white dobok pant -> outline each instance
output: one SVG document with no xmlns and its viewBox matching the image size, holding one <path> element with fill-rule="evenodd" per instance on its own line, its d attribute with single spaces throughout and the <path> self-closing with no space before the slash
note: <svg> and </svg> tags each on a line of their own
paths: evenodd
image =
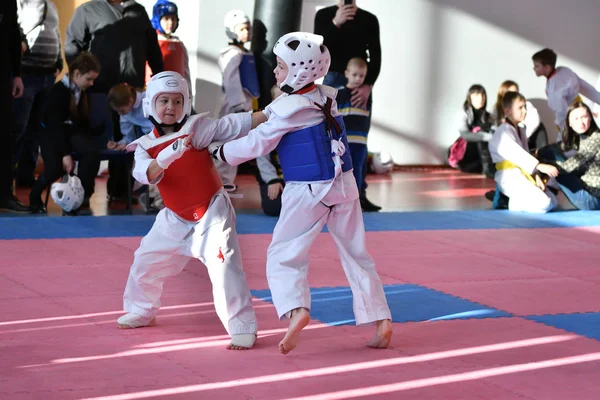
<svg viewBox="0 0 600 400">
<path fill-rule="evenodd" d="M 214 305 L 217 314 L 229 334 L 257 333 L 257 324 L 250 293 L 242 266 L 242 261 L 235 226 L 235 214 L 227 194 L 221 189 L 213 198 L 205 215 L 196 223 L 185 222 L 177 217 L 170 209 L 166 208 L 160 211 L 150 231 L 142 240 L 140 246 L 135 253 L 124 295 L 124 310 L 144 316 L 156 316 L 161 304 L 160 299 L 163 289 L 163 284 L 166 279 L 181 272 L 191 257 L 200 260 L 207 268 L 212 285 Z"/>
<path fill-rule="evenodd" d="M 267 277 L 273 301 L 280 319 L 288 317 L 291 310 L 301 307 L 310 309 L 311 299 L 308 279 L 309 253 L 312 244 L 326 223 L 338 250 L 342 265 L 353 294 L 353 309 L 357 325 L 392 318 L 379 276 L 375 268 L 375 263 L 367 251 L 365 232 L 355 179 L 352 171 L 347 171 L 334 181 L 332 185 L 325 183 L 310 184 L 297 182 L 287 182 L 282 195 L 282 208 L 267 255 Z M 319 203 L 314 201 L 323 195 Z"/>
<path fill-rule="evenodd" d="M 518 168 L 512 168 L 514 169 L 500 170 L 496 172 L 495 179 L 502 193 L 509 197 L 509 211 L 519 211 L 531 213 L 545 213 L 554 209 L 557 205 L 557 198 L 547 187 L 544 192 L 528 179 L 523 174 Z"/>
</svg>

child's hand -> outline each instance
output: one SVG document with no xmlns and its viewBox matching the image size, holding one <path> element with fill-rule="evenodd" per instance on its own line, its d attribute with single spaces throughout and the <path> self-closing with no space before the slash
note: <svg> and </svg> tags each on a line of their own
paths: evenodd
<svg viewBox="0 0 600 400">
<path fill-rule="evenodd" d="M 481 127 L 477 126 L 476 126 L 472 129 L 472 133 L 479 133 L 477 132 L 481 131 Z"/>
<path fill-rule="evenodd" d="M 542 163 L 539 163 L 536 167 L 537 170 L 551 177 L 557 177 L 559 173 L 557 168 L 551 165 Z"/>
<path fill-rule="evenodd" d="M 113 141 L 108 141 L 107 145 L 107 149 L 110 150 L 115 150 L 116 146 L 117 148 L 117 143 Z"/>
<path fill-rule="evenodd" d="M 116 147 L 113 149 L 116 151 L 125 151 L 127 146 L 128 145 L 124 143 L 122 144 L 116 144 Z"/>
<path fill-rule="evenodd" d="M 542 190 L 543 192 L 544 190 L 545 192 L 546 186 L 544 182 L 540 176 L 541 175 L 537 174 L 535 176 L 536 186 Z"/>
<path fill-rule="evenodd" d="M 278 197 L 279 193 L 283 191 L 283 186 L 280 182 L 276 182 L 269 185 L 268 186 L 268 195 L 269 199 L 274 200 Z"/>
<path fill-rule="evenodd" d="M 167 169 L 170 165 L 172 163 L 181 157 L 187 150 L 191 148 L 190 140 L 189 135 L 184 138 L 180 138 L 176 140 L 169 146 L 163 149 L 157 156 L 156 161 L 159 167 L 163 169 Z"/>
<path fill-rule="evenodd" d="M 72 173 L 74 169 L 74 163 L 73 159 L 71 155 L 67 155 L 62 158 L 62 162 L 63 168 L 66 172 L 68 174 Z"/>
</svg>

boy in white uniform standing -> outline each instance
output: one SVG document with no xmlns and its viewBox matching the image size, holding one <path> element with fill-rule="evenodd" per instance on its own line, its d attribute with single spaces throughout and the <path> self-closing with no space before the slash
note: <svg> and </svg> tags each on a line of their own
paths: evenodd
<svg viewBox="0 0 600 400">
<path fill-rule="evenodd" d="M 251 39 L 251 25 L 249 17 L 242 10 L 231 10 L 225 15 L 224 22 L 226 34 L 229 40 L 228 46 L 220 50 L 218 62 L 222 75 L 222 89 L 223 93 L 219 115 L 221 117 L 231 113 L 247 112 L 257 108 L 257 99 L 260 93 L 254 55 L 244 47 Z M 237 167 L 215 160 L 220 175 L 226 190 L 231 191 L 236 190 L 235 180 L 237 172 Z"/>
<path fill-rule="evenodd" d="M 289 329 L 278 347 L 281 353 L 286 354 L 295 348 L 301 331 L 309 322 L 311 301 L 309 283 L 307 279 L 310 247 L 326 223 L 337 247 L 341 262 L 353 292 L 356 324 L 377 323 L 376 334 L 367 346 L 381 348 L 388 347 L 392 334 L 391 315 L 374 261 L 367 251 L 365 233 L 358 193 L 342 117 L 337 110 L 335 89 L 327 86 L 317 86 L 313 82 L 326 74 L 330 64 L 329 52 L 323 44 L 322 36 L 301 32 L 294 32 L 282 36 L 272 50 L 277 57 L 277 66 L 274 71 L 278 86 L 286 93 L 275 100 L 264 110 L 270 120 L 250 132 L 248 136 L 211 149 L 213 156 L 234 165 L 266 154 L 277 149 L 286 184 L 282 196 L 282 209 L 267 255 L 267 278 L 279 319 L 290 318 Z"/>
<path fill-rule="evenodd" d="M 555 208 L 557 204 L 556 196 L 548 189 L 540 173 L 553 177 L 558 176 L 558 171 L 554 166 L 541 163 L 529 152 L 526 128 L 523 124 L 526 116 L 526 101 L 523 95 L 517 92 L 507 92 L 504 96 L 502 101 L 506 118 L 504 123 L 499 126 L 489 144 L 492 160 L 496 165 L 495 179 L 501 192 L 509 198 L 509 210 L 536 213 L 545 213 Z"/>
<path fill-rule="evenodd" d="M 555 115 L 555 122 L 558 133 L 557 142 L 561 142 L 561 133 L 566 122 L 565 118 L 569 107 L 573 102 L 580 99 L 579 94 L 583 95 L 597 104 L 600 104 L 600 93 L 594 87 L 584 80 L 580 78 L 577 74 L 567 67 L 556 67 L 557 55 L 553 50 L 546 48 L 534 54 L 532 58 L 534 65 L 534 71 L 537 77 L 543 76 L 547 78 L 546 91 L 548 105 Z"/>
<path fill-rule="evenodd" d="M 163 284 L 166 279 L 181 272 L 190 258 L 196 258 L 206 265 L 212 283 L 215 309 L 225 328 L 232 338 L 230 349 L 250 349 L 256 341 L 257 324 L 242 263 L 235 226 L 235 214 L 228 196 L 224 191 L 212 159 L 206 148 L 214 140 L 227 141 L 247 134 L 250 129 L 265 119 L 262 113 L 235 114 L 216 120 L 206 118 L 204 114 L 194 116 L 181 127 L 191 110 L 191 103 L 186 80 L 179 73 L 168 71 L 154 76 L 149 83 L 143 103 L 144 113 L 155 125 L 154 131 L 129 144 L 128 151 L 135 151 L 135 164 L 133 175 L 141 184 L 157 184 L 166 207 L 160 211 L 150 232 L 143 238 L 134 258 L 124 295 L 124 309 L 128 312 L 117 320 L 119 328 L 136 328 L 154 325 L 159 308 Z"/>
</svg>

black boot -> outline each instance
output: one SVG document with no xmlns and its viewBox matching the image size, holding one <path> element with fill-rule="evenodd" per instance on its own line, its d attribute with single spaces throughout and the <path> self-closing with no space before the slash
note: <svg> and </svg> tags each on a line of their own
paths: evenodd
<svg viewBox="0 0 600 400">
<path fill-rule="evenodd" d="M 377 212 L 381 210 L 381 207 L 374 204 L 367 199 L 366 196 L 362 196 L 359 198 L 361 207 L 364 212 Z"/>
</svg>

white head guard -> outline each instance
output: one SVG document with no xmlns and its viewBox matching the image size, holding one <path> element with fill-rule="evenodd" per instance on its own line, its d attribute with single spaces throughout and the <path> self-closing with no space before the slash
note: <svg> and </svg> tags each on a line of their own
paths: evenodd
<svg viewBox="0 0 600 400">
<path fill-rule="evenodd" d="M 287 93 L 291 93 L 300 89 L 310 83 L 326 75 L 329 69 L 331 59 L 329 51 L 323 44 L 323 37 L 315 34 L 303 32 L 293 32 L 282 36 L 276 43 L 273 50 L 274 54 L 283 60 L 288 68 L 288 74 L 286 78 L 280 86 L 281 90 Z"/>
<path fill-rule="evenodd" d="M 187 81 L 178 73 L 173 71 L 164 71 L 153 76 L 147 85 L 146 92 L 143 102 L 143 111 L 146 118 L 151 116 L 155 119 L 157 123 L 161 124 L 162 120 L 157 115 L 155 106 L 156 98 L 163 93 L 174 93 L 183 95 L 183 112 L 181 116 L 177 121 L 179 124 L 186 117 L 191 114 L 191 102 L 188 85 Z"/>
<path fill-rule="evenodd" d="M 76 176 L 71 176 L 67 174 L 63 176 L 61 182 L 56 182 L 52 184 L 50 194 L 55 203 L 61 207 L 64 211 L 68 212 L 79 209 L 84 199 L 84 191 L 80 179 Z"/>
<path fill-rule="evenodd" d="M 386 174 L 392 172 L 394 167 L 394 163 L 392 158 L 390 154 L 386 152 L 382 152 L 373 154 L 372 163 L 372 167 L 374 172 L 378 174 Z"/>
<path fill-rule="evenodd" d="M 226 29 L 226 34 L 230 40 L 238 40 L 238 36 L 235 32 L 235 27 L 239 24 L 247 23 L 250 24 L 250 20 L 248 16 L 244 12 L 240 10 L 230 10 L 225 16 L 224 21 L 224 25 Z"/>
</svg>

